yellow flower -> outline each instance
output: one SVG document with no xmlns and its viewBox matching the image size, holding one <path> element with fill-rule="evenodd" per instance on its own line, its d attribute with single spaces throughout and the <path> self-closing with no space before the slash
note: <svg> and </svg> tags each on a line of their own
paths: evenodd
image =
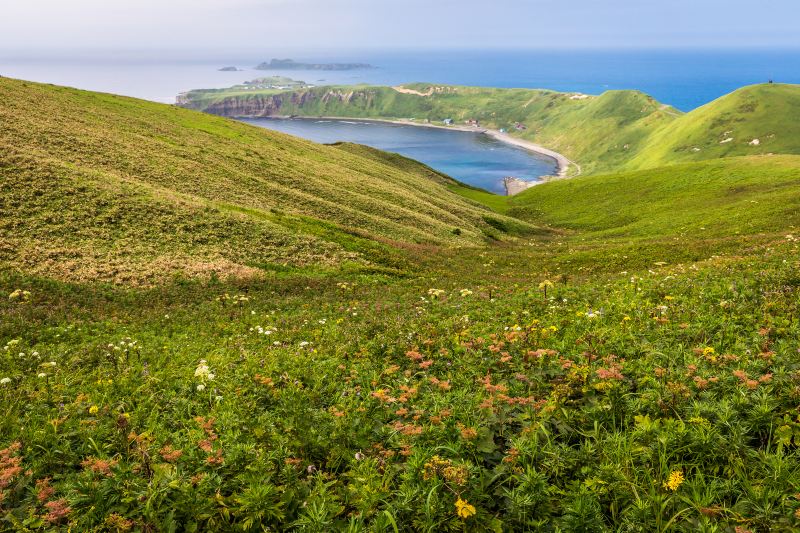
<svg viewBox="0 0 800 533">
<path fill-rule="evenodd" d="M 476 510 L 475 507 L 464 500 L 459 498 L 455 503 L 457 514 L 460 518 L 465 519 L 470 517 L 476 514 Z"/>
<path fill-rule="evenodd" d="M 99 410 L 98 406 L 94 405 L 92 405 L 89 409 L 89 413 L 92 415 L 98 414 Z"/>
<path fill-rule="evenodd" d="M 663 483 L 663 487 L 668 490 L 672 491 L 676 491 L 684 481 L 684 476 L 681 470 L 677 470 L 671 472 L 667 481 Z"/>
</svg>

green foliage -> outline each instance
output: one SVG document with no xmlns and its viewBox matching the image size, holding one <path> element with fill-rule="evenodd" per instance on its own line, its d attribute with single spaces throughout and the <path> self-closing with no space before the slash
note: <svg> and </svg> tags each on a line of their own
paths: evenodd
<svg viewBox="0 0 800 533">
<path fill-rule="evenodd" d="M 0 380 L 0 529 L 18 531 L 792 531 L 800 528 L 800 417 L 800 239 L 797 235 L 797 157 L 786 156 L 732 158 L 544 184 L 502 203 L 512 219 L 479 204 L 486 196 L 401 157 L 351 145 L 323 147 L 194 113 L 129 99 L 3 80 L 1 175 Z M 257 274 L 215 267 L 210 274 L 185 267 L 212 257 L 257 270 Z M 320 187 L 331 178 L 330 200 L 301 185 L 301 175 Z M 55 113 L 25 117 L 46 96 Z M 374 185 L 373 207 L 360 195 L 365 181 Z"/>
<path fill-rule="evenodd" d="M 575 282 L 553 284 L 546 298 L 534 286 L 548 271 L 569 269 L 568 263 L 553 263 L 552 251 L 523 246 L 418 259 L 424 275 L 390 282 L 375 276 L 277 277 L 267 282 L 186 281 L 153 289 L 122 290 L 90 284 L 71 285 L 7 273 L 0 280 L 1 294 L 27 289 L 29 296 L 0 300 L 0 376 L 11 379 L 0 386 L 0 450 L 19 441 L 19 451 L 4 452 L 22 465 L 3 490 L 7 525 L 38 516 L 41 523 L 88 530 L 124 519 L 133 529 L 248 530 L 301 528 L 320 531 L 437 529 L 602 531 L 613 529 L 694 531 L 702 527 L 796 528 L 797 442 L 796 394 L 800 343 L 798 243 L 785 239 L 753 250 L 753 255 L 584 277 Z M 45 503 L 63 500 L 69 511 L 62 519 L 48 519 Z M 476 516 L 458 517 L 456 499 L 475 507 Z M 38 496 L 46 477 L 54 492 L 42 501 Z M 520 264 L 537 266 L 520 278 Z M 676 471 L 681 480 L 666 488 Z"/>
<path fill-rule="evenodd" d="M 631 241 L 644 238 L 674 239 L 678 242 L 691 243 L 706 239 L 788 230 L 800 225 L 800 156 L 755 156 L 676 165 L 653 169 L 563 180 L 540 185 L 507 199 L 507 214 L 542 225 L 551 225 L 581 231 L 584 237 L 617 238 Z"/>
<path fill-rule="evenodd" d="M 0 78 L 0 260 L 28 271 L 70 280 L 102 280 L 127 283 L 154 283 L 176 275 L 254 275 L 277 268 L 322 269 L 352 265 L 395 268 L 402 262 L 385 242 L 415 245 L 479 245 L 493 229 L 482 220 L 487 209 L 447 190 L 457 182 L 411 160 L 352 145 L 324 146 L 243 124 L 169 106 L 121 97 Z M 459 236 L 451 232 L 456 225 L 463 231 Z"/>
</svg>

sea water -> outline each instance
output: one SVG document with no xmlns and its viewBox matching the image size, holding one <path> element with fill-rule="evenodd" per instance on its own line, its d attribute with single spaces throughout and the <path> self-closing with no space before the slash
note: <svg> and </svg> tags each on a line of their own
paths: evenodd
<svg viewBox="0 0 800 533">
<path fill-rule="evenodd" d="M 367 70 L 339 71 L 256 71 L 253 66 L 274 56 L 267 51 L 256 55 L 250 51 L 221 55 L 210 52 L 195 52 L 191 55 L 141 52 L 110 56 L 78 55 L 45 56 L 32 54 L 24 55 L 0 52 L 0 75 L 138 97 L 163 102 L 174 102 L 176 94 L 190 89 L 227 87 L 261 76 L 284 75 L 316 85 L 365 83 L 386 85 L 419 82 L 497 87 L 539 88 L 597 94 L 614 89 L 638 89 L 683 111 L 689 111 L 744 85 L 768 82 L 800 83 L 800 49 L 694 50 L 494 50 L 490 51 L 456 50 L 308 53 L 290 56 L 300 62 L 367 62 L 378 68 Z M 245 70 L 238 72 L 219 72 L 219 67 L 234 65 Z"/>
<path fill-rule="evenodd" d="M 367 145 L 406 156 L 424 163 L 467 184 L 505 195 L 503 177 L 512 176 L 528 181 L 537 181 L 540 176 L 556 174 L 557 166 L 555 159 L 509 145 L 479 132 L 455 131 L 426 127 L 355 120 L 285 119 L 260 118 L 243 120 L 254 125 L 286 133 L 321 143 L 332 143 L 343 140 Z"/>
</svg>

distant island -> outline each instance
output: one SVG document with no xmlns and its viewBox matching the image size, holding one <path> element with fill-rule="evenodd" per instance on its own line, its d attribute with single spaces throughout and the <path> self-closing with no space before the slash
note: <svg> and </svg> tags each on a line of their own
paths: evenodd
<svg viewBox="0 0 800 533">
<path fill-rule="evenodd" d="M 372 69 L 377 68 L 372 65 L 364 63 L 305 63 L 297 62 L 291 59 L 273 59 L 269 62 L 263 62 L 255 67 L 258 70 L 314 70 L 337 71 L 353 70 Z"/>
<path fill-rule="evenodd" d="M 228 72 L 238 72 L 243 70 L 237 67 L 233 66 L 227 66 L 219 69 L 218 68 L 219 71 Z"/>
</svg>

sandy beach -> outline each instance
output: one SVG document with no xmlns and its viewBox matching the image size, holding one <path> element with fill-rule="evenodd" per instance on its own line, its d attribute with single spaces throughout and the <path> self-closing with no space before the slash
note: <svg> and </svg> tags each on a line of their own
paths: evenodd
<svg viewBox="0 0 800 533">
<path fill-rule="evenodd" d="M 574 165 L 576 170 L 572 177 L 579 175 L 581 171 L 580 166 L 570 160 L 564 155 L 534 143 L 514 137 L 506 133 L 503 133 L 498 130 L 488 129 L 484 129 L 482 132 L 500 141 L 509 144 L 534 152 L 551 157 L 557 161 L 558 171 L 556 178 L 562 179 L 569 177 L 570 166 Z"/>
</svg>

